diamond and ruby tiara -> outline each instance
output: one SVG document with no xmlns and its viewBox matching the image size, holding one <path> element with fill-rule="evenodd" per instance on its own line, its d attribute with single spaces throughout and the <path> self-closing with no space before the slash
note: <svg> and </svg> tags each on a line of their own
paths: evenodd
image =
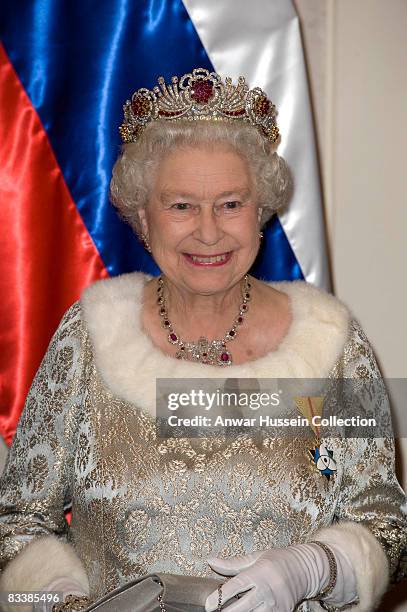
<svg viewBox="0 0 407 612">
<path fill-rule="evenodd" d="M 152 121 L 159 119 L 171 121 L 187 120 L 243 121 L 255 125 L 266 139 L 274 143 L 278 140 L 279 132 L 276 122 L 276 108 L 260 88 L 249 89 L 243 77 L 239 77 L 237 85 L 232 85 L 232 79 L 228 77 L 223 82 L 218 74 L 202 68 L 198 68 L 180 78 L 172 77 L 172 84 L 166 84 L 163 77 L 158 78 L 159 85 L 150 90 L 144 88 L 138 89 L 124 105 L 124 120 L 119 129 L 123 143 L 137 142 L 146 125 Z"/>
</svg>

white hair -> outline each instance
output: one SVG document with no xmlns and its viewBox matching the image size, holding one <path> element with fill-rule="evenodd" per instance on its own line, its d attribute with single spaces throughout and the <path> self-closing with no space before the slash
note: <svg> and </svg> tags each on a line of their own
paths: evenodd
<svg viewBox="0 0 407 612">
<path fill-rule="evenodd" d="M 261 225 L 267 222 L 278 208 L 283 206 L 289 198 L 291 183 L 291 176 L 286 163 L 275 151 L 275 147 L 261 135 L 257 129 L 248 123 L 217 121 L 173 121 L 157 120 L 147 125 L 137 143 L 124 144 L 119 157 L 114 166 L 110 186 L 110 198 L 124 220 L 128 222 L 137 233 L 141 233 L 138 210 L 146 206 L 154 175 L 162 158 L 176 147 L 210 147 L 221 145 L 230 147 L 246 160 L 257 192 L 257 205 L 262 208 Z"/>
</svg>

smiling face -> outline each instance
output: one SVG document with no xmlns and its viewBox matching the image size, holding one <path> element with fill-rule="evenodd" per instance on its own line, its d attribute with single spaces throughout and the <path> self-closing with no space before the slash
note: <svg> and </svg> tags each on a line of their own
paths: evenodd
<svg viewBox="0 0 407 612">
<path fill-rule="evenodd" d="M 153 256 L 164 275 L 180 289 L 200 295 L 208 295 L 227 290 L 238 282 L 250 268 L 257 254 L 259 246 L 259 212 L 256 201 L 256 192 L 246 161 L 232 149 L 219 145 L 209 148 L 185 147 L 179 148 L 165 156 L 159 165 L 146 208 L 140 211 L 141 226 L 149 241 Z"/>
</svg>

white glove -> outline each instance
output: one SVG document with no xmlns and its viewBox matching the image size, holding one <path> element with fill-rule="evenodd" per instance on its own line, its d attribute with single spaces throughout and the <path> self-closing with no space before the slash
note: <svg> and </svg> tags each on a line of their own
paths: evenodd
<svg viewBox="0 0 407 612">
<path fill-rule="evenodd" d="M 55 579 L 40 589 L 41 591 L 48 592 L 58 592 L 62 593 L 62 600 L 69 594 L 81 596 L 87 596 L 88 594 L 80 583 L 73 579 L 67 576 L 62 576 Z M 47 612 L 53 607 L 42 602 L 34 605 L 33 608 L 33 612 Z"/>
<path fill-rule="evenodd" d="M 309 543 L 255 552 L 242 557 L 234 557 L 227 559 L 213 558 L 207 560 L 213 570 L 222 575 L 235 577 L 222 585 L 222 605 L 237 594 L 244 593 L 236 602 L 228 606 L 228 612 L 250 612 L 254 610 L 261 612 L 292 612 L 302 600 L 315 597 L 328 586 L 330 575 L 329 561 L 326 552 L 317 544 Z M 338 574 L 335 588 L 329 597 L 329 602 L 339 606 L 352 601 L 356 596 L 356 583 L 352 567 L 345 555 L 336 547 L 329 545 L 336 558 Z M 218 604 L 218 590 L 208 596 L 205 607 L 206 612 L 216 611 Z"/>
</svg>

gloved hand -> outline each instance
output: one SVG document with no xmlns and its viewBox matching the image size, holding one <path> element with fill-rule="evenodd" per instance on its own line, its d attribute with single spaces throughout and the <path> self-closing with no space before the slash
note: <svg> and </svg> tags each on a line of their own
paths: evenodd
<svg viewBox="0 0 407 612">
<path fill-rule="evenodd" d="M 261 612 L 292 612 L 302 600 L 315 597 L 328 586 L 330 575 L 329 561 L 325 551 L 317 544 L 309 543 L 255 552 L 242 557 L 234 557 L 227 559 L 213 558 L 207 560 L 213 570 L 222 575 L 235 577 L 225 583 L 222 587 L 222 604 L 238 594 L 244 593 L 238 600 L 227 608 L 228 612 L 250 612 L 254 610 Z M 329 602 L 339 606 L 352 601 L 356 596 L 356 583 L 352 567 L 346 556 L 335 546 L 329 546 L 336 558 L 338 574 L 335 588 L 329 597 Z M 205 612 L 216 611 L 218 604 L 218 591 L 214 591 L 206 599 Z"/>
<path fill-rule="evenodd" d="M 60 576 L 40 589 L 41 591 L 48 592 L 58 592 L 62 593 L 62 600 L 69 594 L 81 596 L 88 595 L 81 584 L 75 580 L 67 576 Z M 48 612 L 52 607 L 48 602 L 48 607 L 44 602 L 34 604 L 33 608 L 33 612 Z"/>
</svg>

